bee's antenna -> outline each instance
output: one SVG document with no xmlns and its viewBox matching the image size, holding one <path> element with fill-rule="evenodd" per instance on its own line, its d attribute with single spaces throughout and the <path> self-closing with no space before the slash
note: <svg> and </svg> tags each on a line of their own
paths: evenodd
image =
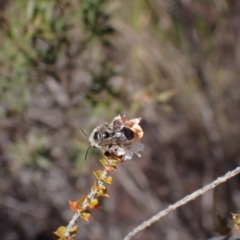
<svg viewBox="0 0 240 240">
<path fill-rule="evenodd" d="M 90 147 L 92 146 L 90 145 L 87 150 L 85 156 L 85 160 L 86 162 L 88 152 Z M 82 133 L 87 137 L 89 136 L 82 130 L 84 129 L 81 129 Z"/>
<path fill-rule="evenodd" d="M 89 136 L 82 130 L 84 129 L 81 129 L 82 133 L 87 137 Z"/>
<path fill-rule="evenodd" d="M 85 156 L 85 160 L 86 162 L 88 152 L 91 146 L 92 145 L 90 145 L 87 150 Z"/>
</svg>

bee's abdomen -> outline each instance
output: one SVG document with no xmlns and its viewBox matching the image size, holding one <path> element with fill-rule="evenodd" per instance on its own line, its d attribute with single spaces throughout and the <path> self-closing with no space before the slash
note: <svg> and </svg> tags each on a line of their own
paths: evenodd
<svg viewBox="0 0 240 240">
<path fill-rule="evenodd" d="M 121 130 L 124 135 L 128 140 L 132 140 L 134 137 L 134 133 L 130 128 L 124 127 L 123 126 L 122 130 Z"/>
</svg>

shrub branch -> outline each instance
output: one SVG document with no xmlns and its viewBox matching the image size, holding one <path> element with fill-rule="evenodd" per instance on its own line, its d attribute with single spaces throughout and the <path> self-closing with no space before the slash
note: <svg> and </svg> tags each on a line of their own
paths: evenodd
<svg viewBox="0 0 240 240">
<path fill-rule="evenodd" d="M 161 211 L 149 219 L 145 221 L 129 233 L 123 240 L 129 240 L 133 238 L 136 234 L 150 226 L 157 221 L 168 214 L 169 213 L 184 205 L 198 197 L 204 194 L 208 191 L 215 188 L 217 186 L 240 173 L 240 167 L 237 167 L 237 168 L 233 170 L 228 172 L 224 175 L 218 178 L 214 181 L 200 189 L 185 197 L 172 205 L 169 205 L 165 210 Z"/>
</svg>

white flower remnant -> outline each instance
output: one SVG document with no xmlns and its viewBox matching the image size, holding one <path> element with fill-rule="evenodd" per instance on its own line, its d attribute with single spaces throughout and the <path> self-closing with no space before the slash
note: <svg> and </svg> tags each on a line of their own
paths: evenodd
<svg viewBox="0 0 240 240">
<path fill-rule="evenodd" d="M 132 159 L 133 155 L 134 154 L 135 154 L 139 157 L 141 157 L 141 153 L 140 152 L 144 151 L 145 145 L 140 142 L 142 141 L 139 141 L 134 143 L 133 144 L 129 146 L 131 147 L 119 147 L 116 152 L 117 157 L 118 156 L 122 156 L 122 159 L 123 161 Z"/>
</svg>

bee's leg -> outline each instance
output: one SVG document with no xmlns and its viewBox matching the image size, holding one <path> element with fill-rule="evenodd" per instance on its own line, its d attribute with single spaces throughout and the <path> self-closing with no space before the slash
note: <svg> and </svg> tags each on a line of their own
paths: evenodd
<svg viewBox="0 0 240 240">
<path fill-rule="evenodd" d="M 119 147 L 124 148 L 125 148 L 129 149 L 131 145 L 131 143 L 123 145 L 119 145 Z"/>
<path fill-rule="evenodd" d="M 123 148 L 127 145 L 118 144 L 118 146 L 121 148 Z"/>
</svg>

